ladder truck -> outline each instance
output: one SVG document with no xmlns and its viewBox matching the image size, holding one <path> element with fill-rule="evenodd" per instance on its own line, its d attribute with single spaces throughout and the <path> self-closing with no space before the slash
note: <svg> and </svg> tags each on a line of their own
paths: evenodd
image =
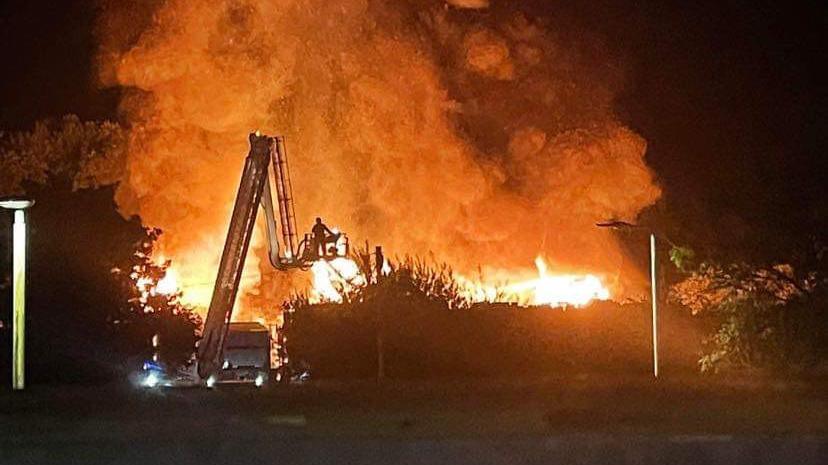
<svg viewBox="0 0 828 465">
<path fill-rule="evenodd" d="M 305 234 L 302 240 L 298 240 L 291 181 L 283 137 L 262 135 L 258 131 L 249 135 L 250 149 L 246 158 L 210 303 L 194 364 L 186 370 L 186 381 L 177 382 L 159 372 L 154 373 L 145 365 L 144 385 L 206 384 L 209 388 L 220 379 L 220 372 L 228 368 L 225 351 L 229 330 L 233 339 L 232 326 L 259 332 L 265 328 L 255 331 L 255 323 L 231 324 L 232 314 L 259 207 L 265 212 L 269 262 L 276 270 L 307 269 L 318 260 L 328 260 L 347 256 L 349 252 L 347 235 L 335 233 L 321 244 L 310 234 Z M 269 369 L 269 340 L 268 336 L 266 366 L 245 368 L 260 370 L 258 374 L 234 381 L 249 381 L 259 385 Z M 273 203 L 273 184 L 275 186 L 279 223 L 277 228 L 276 213 Z M 258 340 L 254 338 L 236 334 L 236 339 Z M 281 230 L 282 243 L 279 242 L 277 229 Z"/>
</svg>

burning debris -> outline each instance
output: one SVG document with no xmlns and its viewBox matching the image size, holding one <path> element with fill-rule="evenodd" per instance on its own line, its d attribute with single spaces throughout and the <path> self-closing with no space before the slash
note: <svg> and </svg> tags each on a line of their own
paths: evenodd
<svg viewBox="0 0 828 465">
<path fill-rule="evenodd" d="M 469 277 L 480 266 L 483 270 L 470 287 L 487 289 L 489 281 L 514 283 L 510 289 L 529 302 L 578 303 L 635 290 L 637 274 L 611 236 L 592 227 L 596 218 L 633 217 L 661 194 L 643 158 L 647 142 L 616 119 L 612 102 L 624 83 L 623 65 L 586 31 L 569 31 L 571 26 L 529 16 L 515 6 L 497 6 L 497 14 L 483 17 L 471 10 L 489 6 L 486 1 L 450 1 L 456 8 L 445 9 L 443 2 L 322 1 L 254 0 L 240 1 L 166 0 L 142 15 L 112 6 L 101 25 L 101 77 L 105 84 L 125 88 L 122 109 L 131 125 L 126 174 L 116 198 L 124 215 L 139 214 L 145 223 L 165 229 L 159 252 L 174 260 L 178 282 L 187 303 L 206 308 L 220 253 L 245 148 L 242 134 L 257 126 L 285 133 L 292 146 L 295 189 L 301 192 L 303 213 L 324 213 L 355 237 L 379 241 L 398 254 L 438 257 Z M 242 306 L 286 293 L 300 278 L 269 273 L 261 227 L 254 236 L 243 282 Z M 531 278 L 525 266 L 539 255 L 554 258 L 555 267 Z M 322 283 L 316 283 L 319 298 L 337 299 Z M 313 216 L 298 216 L 298 225 L 311 225 Z"/>
</svg>

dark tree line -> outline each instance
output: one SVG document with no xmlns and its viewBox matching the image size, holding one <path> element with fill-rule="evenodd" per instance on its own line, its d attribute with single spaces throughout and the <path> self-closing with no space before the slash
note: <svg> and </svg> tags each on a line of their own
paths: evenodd
<svg viewBox="0 0 828 465">
<path fill-rule="evenodd" d="M 152 283 L 163 277 L 165 265 L 152 263 L 148 258 L 159 231 L 145 229 L 137 218 L 126 220 L 118 212 L 113 200 L 114 184 L 118 179 L 117 159 L 125 141 L 125 130 L 111 123 L 80 122 L 77 118 L 67 117 L 60 121 L 41 123 L 29 132 L 0 134 L 0 194 L 24 193 L 36 199 L 36 204 L 28 213 L 29 226 L 26 335 L 27 377 L 30 382 L 82 382 L 126 379 L 125 374 L 149 351 L 151 335 L 158 332 L 168 335 L 170 356 L 180 359 L 191 352 L 199 321 L 178 300 L 176 295 L 152 295 L 142 303 L 132 272 L 138 268 Z M 3 214 L 0 224 L 0 330 L 0 378 L 9 379 L 11 343 L 11 291 L 10 280 L 11 244 L 11 215 Z"/>
</svg>

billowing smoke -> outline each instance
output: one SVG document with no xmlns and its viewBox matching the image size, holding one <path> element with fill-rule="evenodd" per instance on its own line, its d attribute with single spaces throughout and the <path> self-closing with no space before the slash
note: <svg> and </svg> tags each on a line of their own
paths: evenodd
<svg viewBox="0 0 828 465">
<path fill-rule="evenodd" d="M 417 1 L 343 0 L 171 0 L 151 2 L 146 13 L 110 6 L 101 25 L 101 73 L 104 83 L 125 87 L 122 109 L 132 126 L 126 181 L 121 184 L 116 199 L 125 215 L 138 214 L 146 224 L 164 229 L 162 251 L 175 262 L 191 300 L 207 302 L 251 130 L 286 135 L 300 227 L 308 229 L 317 214 L 356 240 L 382 244 L 391 255 L 432 255 L 462 271 L 531 268 L 535 255 L 544 254 L 553 269 L 598 272 L 612 280 L 622 272 L 623 254 L 610 235 L 593 227 L 595 221 L 608 218 L 633 218 L 661 194 L 643 160 L 647 142 L 615 118 L 612 101 L 624 82 L 623 68 L 592 39 L 582 44 L 585 33 L 566 34 L 563 25 L 531 17 L 512 8 L 485 9 L 487 1 Z M 263 265 L 259 277 L 255 258 L 250 265 L 254 282 L 268 276 Z M 270 293 L 273 282 L 264 278 L 257 292 Z"/>
<path fill-rule="evenodd" d="M 459 8 L 466 8 L 477 9 L 486 8 L 490 5 L 488 0 L 447 0 L 448 4 L 455 6 Z"/>
</svg>

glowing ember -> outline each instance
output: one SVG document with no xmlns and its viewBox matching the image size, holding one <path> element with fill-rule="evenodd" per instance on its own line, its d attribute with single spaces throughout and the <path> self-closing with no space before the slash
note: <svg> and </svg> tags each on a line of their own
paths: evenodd
<svg viewBox="0 0 828 465">
<path fill-rule="evenodd" d="M 310 297 L 311 303 L 326 302 L 334 302 L 339 303 L 343 301 L 343 295 L 351 289 L 367 284 L 365 278 L 361 273 L 357 264 L 352 260 L 345 258 L 337 258 L 329 261 L 321 260 L 315 261 L 311 268 L 313 275 L 313 286 Z"/>
</svg>

